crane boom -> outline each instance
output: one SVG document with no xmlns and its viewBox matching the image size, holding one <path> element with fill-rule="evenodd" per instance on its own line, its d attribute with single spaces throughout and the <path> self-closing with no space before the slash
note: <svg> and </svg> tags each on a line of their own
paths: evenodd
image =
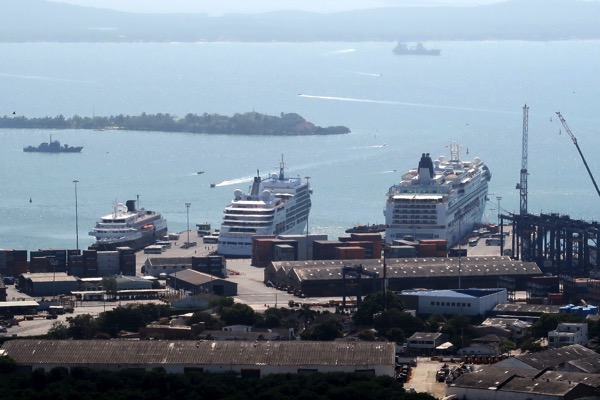
<svg viewBox="0 0 600 400">
<path fill-rule="evenodd" d="M 560 120 L 567 133 L 568 133 L 576 147 L 583 162 L 591 179 L 598 194 L 600 197 L 600 191 L 591 171 L 584 156 L 583 155 L 579 146 L 576 138 L 568 126 L 565 120 L 562 116 L 560 112 L 556 112 L 556 113 Z"/>
</svg>

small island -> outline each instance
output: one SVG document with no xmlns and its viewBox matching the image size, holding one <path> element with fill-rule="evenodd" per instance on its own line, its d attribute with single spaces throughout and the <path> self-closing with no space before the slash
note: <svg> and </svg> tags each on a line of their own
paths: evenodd
<svg viewBox="0 0 600 400">
<path fill-rule="evenodd" d="M 106 117 L 97 116 L 91 117 L 74 116 L 70 118 L 66 118 L 62 115 L 54 117 L 33 118 L 6 116 L 0 118 L 0 128 L 27 129 L 78 129 L 178 132 L 210 134 L 261 135 L 296 136 L 344 134 L 350 133 L 350 129 L 344 126 L 319 127 L 308 121 L 296 113 L 282 113 L 278 116 L 268 115 L 255 112 L 249 112 L 242 114 L 235 114 L 230 117 L 217 114 L 205 114 L 201 115 L 188 114 L 181 119 L 169 114 L 143 114 L 136 116 L 121 115 Z"/>
</svg>

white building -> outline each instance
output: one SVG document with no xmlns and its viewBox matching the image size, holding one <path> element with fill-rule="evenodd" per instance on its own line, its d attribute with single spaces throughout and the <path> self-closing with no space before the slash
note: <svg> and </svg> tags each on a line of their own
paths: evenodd
<svg viewBox="0 0 600 400">
<path fill-rule="evenodd" d="M 416 309 L 418 315 L 445 314 L 474 316 L 479 315 L 484 315 L 493 309 L 498 304 L 506 303 L 508 298 L 506 288 L 496 288 L 494 289 L 460 289 L 438 290 L 405 290 L 401 292 L 400 296 L 406 306 L 412 309 Z"/>
<path fill-rule="evenodd" d="M 437 332 L 415 332 L 411 337 L 407 339 L 407 350 L 414 352 L 425 352 L 429 353 L 433 352 L 436 348 L 444 343 L 447 339 L 447 335 Z"/>
<path fill-rule="evenodd" d="M 559 323 L 556 330 L 548 332 L 548 348 L 558 348 L 570 345 L 577 344 L 585 346 L 588 342 L 588 323 Z"/>
</svg>

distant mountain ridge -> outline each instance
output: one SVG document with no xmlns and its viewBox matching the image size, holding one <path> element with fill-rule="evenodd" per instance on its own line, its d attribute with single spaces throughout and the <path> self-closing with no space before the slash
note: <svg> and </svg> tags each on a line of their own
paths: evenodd
<svg viewBox="0 0 600 400">
<path fill-rule="evenodd" d="M 228 14 L 214 18 L 205 14 L 137 14 L 48 2 L 44 0 L 19 0 L 3 3 L 0 15 L 0 42 L 180 42 L 223 41 L 252 42 L 279 41 L 294 42 L 333 41 L 403 41 L 494 40 L 551 40 L 600 39 L 600 2 L 569 0 L 513 0 L 502 3 L 465 7 L 396 7 L 324 14 L 304 12 L 273 12 L 261 14 Z"/>
</svg>

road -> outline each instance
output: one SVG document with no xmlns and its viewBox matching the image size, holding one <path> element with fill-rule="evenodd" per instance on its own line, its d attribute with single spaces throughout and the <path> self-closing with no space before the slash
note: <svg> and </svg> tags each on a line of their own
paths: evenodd
<svg viewBox="0 0 600 400">
<path fill-rule="evenodd" d="M 428 393 L 438 399 L 442 399 L 446 394 L 446 384 L 443 382 L 437 382 L 435 377 L 437 372 L 444 363 L 437 361 L 433 361 L 428 357 L 417 357 L 417 366 L 412 368 L 412 370 L 409 381 L 404 384 L 405 388 L 413 387 L 417 393 Z"/>
</svg>

